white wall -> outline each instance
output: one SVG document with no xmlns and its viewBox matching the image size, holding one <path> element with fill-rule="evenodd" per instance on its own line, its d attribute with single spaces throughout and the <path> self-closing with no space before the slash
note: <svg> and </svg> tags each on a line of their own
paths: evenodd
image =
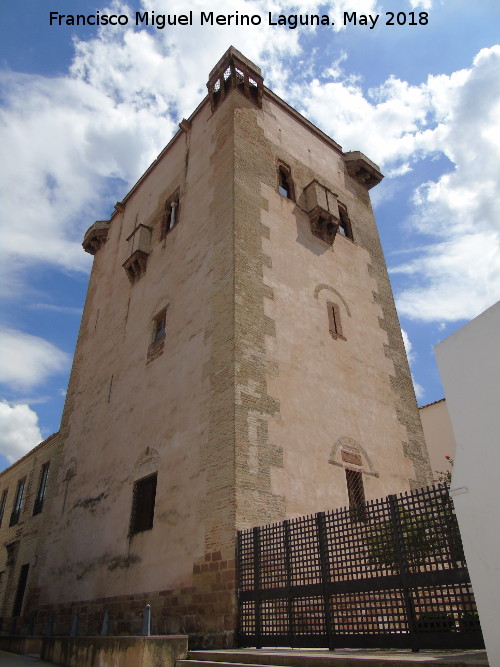
<svg viewBox="0 0 500 667">
<path fill-rule="evenodd" d="M 435 347 L 435 352 L 457 445 L 451 487 L 472 583 L 478 608 L 490 665 L 500 667 L 500 519 L 498 515 L 500 508 L 500 301 Z"/>
<path fill-rule="evenodd" d="M 455 458 L 456 444 L 445 398 L 433 403 L 420 407 L 419 411 L 434 479 L 439 479 L 441 473 L 451 472 L 451 465 L 446 457 Z"/>
</svg>

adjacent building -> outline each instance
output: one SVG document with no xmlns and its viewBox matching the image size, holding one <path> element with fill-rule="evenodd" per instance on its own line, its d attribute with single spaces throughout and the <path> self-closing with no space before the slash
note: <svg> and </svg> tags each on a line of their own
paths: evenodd
<svg viewBox="0 0 500 667">
<path fill-rule="evenodd" d="M 451 474 L 453 462 L 455 456 L 456 444 L 447 404 L 446 399 L 443 398 L 439 400 L 420 407 L 419 410 L 421 421 L 434 479 L 439 480 L 448 478 Z"/>
<path fill-rule="evenodd" d="M 95 256 L 58 439 L 61 458 L 45 528 L 28 581 L 29 594 L 18 611 L 40 631 L 54 618 L 54 631 L 68 633 L 71 617 L 78 612 L 80 633 L 98 633 L 105 608 L 110 612 L 112 633 L 136 633 L 140 628 L 140 610 L 151 603 L 154 633 L 189 632 L 195 645 L 231 645 L 235 628 L 235 539 L 237 530 L 398 492 L 427 484 L 432 476 L 388 275 L 368 193 L 383 178 L 377 166 L 360 152 L 343 152 L 340 146 L 263 85 L 261 70 L 231 46 L 209 74 L 207 96 L 106 221 L 95 222 L 86 233 L 83 248 Z"/>
</svg>

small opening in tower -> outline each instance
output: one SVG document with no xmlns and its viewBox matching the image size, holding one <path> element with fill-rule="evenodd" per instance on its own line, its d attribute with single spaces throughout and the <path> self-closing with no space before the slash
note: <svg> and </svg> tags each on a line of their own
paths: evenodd
<svg viewBox="0 0 500 667">
<path fill-rule="evenodd" d="M 178 195 L 175 195 L 166 202 L 165 207 L 160 234 L 160 240 L 163 240 L 169 231 L 175 227 L 178 222 L 179 216 L 179 199 Z"/>
<path fill-rule="evenodd" d="M 289 199 L 294 199 L 293 183 L 290 171 L 281 165 L 278 170 L 278 190 L 281 195 Z"/>
<path fill-rule="evenodd" d="M 154 325 L 154 331 L 153 342 L 156 342 L 164 338 L 166 333 L 166 309 L 155 318 Z"/>
<path fill-rule="evenodd" d="M 340 220 L 338 230 L 339 233 L 345 237 L 353 240 L 352 227 L 347 213 L 347 209 L 343 205 L 339 204 L 339 216 Z"/>
</svg>

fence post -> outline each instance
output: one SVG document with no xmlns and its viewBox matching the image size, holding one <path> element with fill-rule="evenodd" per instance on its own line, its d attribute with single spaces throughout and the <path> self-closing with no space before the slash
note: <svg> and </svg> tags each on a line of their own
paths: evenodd
<svg viewBox="0 0 500 667">
<path fill-rule="evenodd" d="M 254 579 L 255 601 L 255 621 L 256 643 L 256 648 L 262 648 L 261 630 L 262 626 L 261 619 L 261 606 L 262 602 L 261 595 L 261 566 L 260 543 L 260 527 L 253 527 L 253 534 L 254 566 Z"/>
<path fill-rule="evenodd" d="M 330 581 L 330 571 L 328 553 L 328 544 L 325 512 L 318 512 L 316 516 L 319 549 L 323 595 L 324 614 L 326 631 L 329 650 L 334 650 L 334 637 L 333 622 L 329 598 L 328 585 Z"/>
<path fill-rule="evenodd" d="M 286 581 L 287 601 L 288 628 L 288 638 L 290 647 L 294 647 L 295 643 L 295 621 L 293 609 L 293 599 L 291 593 L 292 579 L 291 556 L 290 527 L 288 520 L 284 520 L 283 524 L 284 528 L 284 538 L 285 560 Z"/>
<path fill-rule="evenodd" d="M 101 631 L 101 636 L 108 636 L 109 634 L 109 610 L 105 608 L 104 614 Z"/>
<path fill-rule="evenodd" d="M 144 609 L 142 629 L 142 636 L 151 636 L 151 608 L 150 604 L 147 604 Z"/>
<path fill-rule="evenodd" d="M 416 644 L 416 640 L 417 636 L 415 631 L 416 623 L 414 606 L 407 581 L 408 567 L 408 563 L 404 538 L 403 528 L 397 502 L 397 496 L 393 494 L 388 496 L 389 507 L 395 541 L 396 554 L 398 566 L 400 574 L 401 584 L 405 605 L 410 637 L 410 645 L 414 653 L 420 651 Z"/>
</svg>

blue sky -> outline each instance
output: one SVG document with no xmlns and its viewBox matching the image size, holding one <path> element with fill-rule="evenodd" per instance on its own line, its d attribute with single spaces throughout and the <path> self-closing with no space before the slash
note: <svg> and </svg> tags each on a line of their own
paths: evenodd
<svg viewBox="0 0 500 667">
<path fill-rule="evenodd" d="M 0 10 L 0 136 L 3 158 L 0 167 L 2 244 L 0 398 L 0 470 L 58 429 L 91 263 L 80 244 L 86 229 L 97 219 L 105 219 L 175 132 L 180 118 L 189 116 L 204 95 L 209 71 L 231 43 L 262 68 L 266 84 L 348 150 L 361 150 L 380 166 L 387 178 L 371 192 L 420 405 L 443 397 L 432 346 L 500 299 L 500 38 L 500 3 L 496 0 L 385 0 L 274 2 L 263 0 L 174 1 L 144 0 L 98 4 L 89 1 L 7 0 Z M 49 26 L 49 12 L 93 14 L 98 10 L 102 14 L 128 14 L 131 18 L 127 27 Z M 194 25 L 159 28 L 135 27 L 135 10 L 177 15 L 193 10 Z M 336 26 L 286 28 L 268 25 L 267 15 L 328 14 Z M 199 12 L 262 15 L 260 27 L 199 25 Z M 342 24 L 343 11 L 380 16 L 374 28 Z M 414 11 L 416 25 L 385 25 L 390 11 L 409 22 Z"/>
</svg>

